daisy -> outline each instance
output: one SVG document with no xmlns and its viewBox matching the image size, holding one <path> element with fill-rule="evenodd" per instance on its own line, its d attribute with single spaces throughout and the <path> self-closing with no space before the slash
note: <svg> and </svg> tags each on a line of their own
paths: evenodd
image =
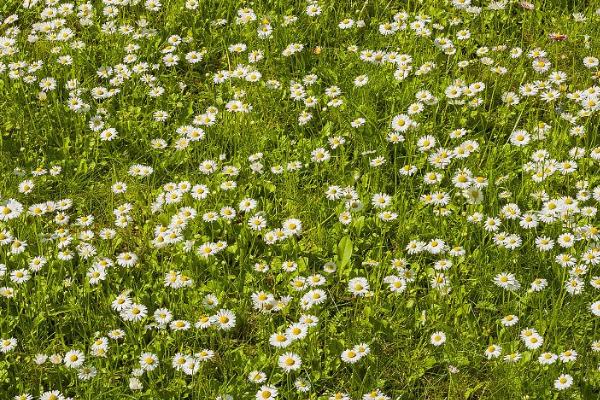
<svg viewBox="0 0 600 400">
<path fill-rule="evenodd" d="M 378 193 L 372 196 L 372 203 L 374 207 L 379 208 L 383 208 L 387 207 L 390 203 L 392 198 L 388 195 L 383 193 Z"/>
<path fill-rule="evenodd" d="M 600 301 L 596 301 L 590 305 L 591 312 L 596 316 L 600 316 Z"/>
<path fill-rule="evenodd" d="M 142 353 L 139 358 L 140 366 L 140 368 L 144 371 L 152 371 L 158 366 L 159 362 L 158 358 L 155 354 L 147 352 L 146 353 Z"/>
<path fill-rule="evenodd" d="M 355 296 L 363 296 L 369 293 L 370 288 L 367 279 L 363 277 L 358 277 L 350 280 L 348 284 L 348 290 Z"/>
<path fill-rule="evenodd" d="M 445 343 L 446 339 L 446 337 L 445 333 L 441 331 L 436 331 L 438 332 L 434 332 L 431 336 L 431 344 L 437 347 Z"/>
<path fill-rule="evenodd" d="M 248 380 L 253 383 L 262 383 L 266 381 L 267 377 L 267 376 L 264 372 L 255 370 L 255 371 L 250 372 L 248 376 Z"/>
<path fill-rule="evenodd" d="M 95 367 L 91 366 L 83 366 L 85 367 L 81 367 L 78 371 L 78 378 L 84 381 L 85 381 L 89 380 L 93 378 L 97 375 L 97 371 Z"/>
<path fill-rule="evenodd" d="M 278 365 L 285 371 L 283 372 L 288 372 L 299 369 L 302 363 L 301 359 L 298 355 L 294 353 L 288 352 L 280 356 L 278 360 Z"/>
<path fill-rule="evenodd" d="M 284 348 L 291 344 L 292 340 L 287 334 L 279 333 L 275 333 L 271 335 L 269 339 L 269 343 L 273 346 L 279 348 Z"/>
<path fill-rule="evenodd" d="M 573 378 L 568 374 L 561 374 L 554 382 L 554 387 L 558 390 L 564 390 L 568 388 L 572 385 L 573 381 Z"/>
<path fill-rule="evenodd" d="M 391 124 L 392 129 L 398 132 L 404 132 L 408 130 L 412 125 L 413 127 L 414 122 L 408 115 L 404 114 L 399 114 L 394 117 Z"/>
<path fill-rule="evenodd" d="M 538 348 L 542 346 L 544 341 L 542 336 L 536 333 L 533 334 L 529 336 L 527 336 L 524 340 L 525 345 L 529 350 L 533 350 Z"/>
<path fill-rule="evenodd" d="M 348 349 L 350 350 L 344 350 L 341 354 L 341 360 L 347 363 L 353 364 L 360 360 L 361 359 L 361 355 L 353 349 Z"/>
<path fill-rule="evenodd" d="M 301 233 L 302 229 L 302 224 L 300 220 L 292 218 L 293 219 L 288 219 L 284 221 L 282 225 L 283 227 L 284 232 L 288 235 L 298 235 Z"/>
<path fill-rule="evenodd" d="M 485 352 L 485 356 L 489 359 L 496 358 L 500 355 L 502 350 L 501 346 L 497 345 L 491 345 L 486 348 Z"/>
<path fill-rule="evenodd" d="M 85 360 L 85 356 L 84 355 L 81 351 L 77 350 L 70 350 L 65 354 L 64 359 L 64 365 L 70 368 L 78 368 L 82 366 Z"/>
<path fill-rule="evenodd" d="M 301 323 L 295 323 L 286 329 L 286 335 L 292 340 L 300 340 L 305 338 L 308 333 L 308 328 L 305 324 Z"/>
<path fill-rule="evenodd" d="M 146 317 L 147 313 L 147 307 L 141 304 L 132 303 L 130 307 L 123 309 L 121 315 L 125 321 L 130 321 L 137 322 L 141 320 Z"/>
<path fill-rule="evenodd" d="M 62 395 L 60 391 L 56 390 L 51 390 L 53 391 L 48 391 L 41 393 L 39 399 L 42 400 L 65 400 L 65 397 Z"/>
<path fill-rule="evenodd" d="M 354 346 L 353 349 L 361 358 L 366 356 L 371 352 L 370 347 L 368 344 L 364 343 L 361 343 Z"/>
<path fill-rule="evenodd" d="M 220 309 L 213 317 L 213 321 L 220 329 L 225 330 L 229 330 L 236 326 L 236 319 L 235 315 L 232 311 L 225 309 Z"/>
<path fill-rule="evenodd" d="M 538 358 L 538 362 L 543 365 L 547 365 L 552 364 L 558 359 L 558 355 L 548 352 L 543 352 Z"/>
<path fill-rule="evenodd" d="M 15 349 L 17 344 L 17 339 L 12 337 L 11 338 L 3 339 L 5 338 L 0 339 L 0 352 L 3 353 L 7 353 Z"/>
<path fill-rule="evenodd" d="M 278 391 L 275 387 L 266 385 L 264 385 L 257 391 L 256 396 L 255 395 L 256 400 L 274 400 L 276 399 L 278 395 Z"/>
<path fill-rule="evenodd" d="M 517 322 L 518 324 L 519 318 L 516 316 L 511 314 L 504 317 L 501 321 L 502 325 L 509 327 L 515 325 Z"/>
<path fill-rule="evenodd" d="M 559 355 L 559 359 L 564 363 L 570 362 L 574 362 L 577 358 L 578 353 L 574 350 L 570 349 L 571 350 L 566 350 L 560 354 Z"/>
</svg>

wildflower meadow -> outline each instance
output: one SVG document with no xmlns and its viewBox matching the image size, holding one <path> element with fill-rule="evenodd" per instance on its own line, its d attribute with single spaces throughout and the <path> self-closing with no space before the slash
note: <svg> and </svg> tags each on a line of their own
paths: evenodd
<svg viewBox="0 0 600 400">
<path fill-rule="evenodd" d="M 0 400 L 148 399 L 253 400 L 538 399 L 600 399 L 600 2 L 593 0 L 307 0 L 0 0 Z"/>
</svg>

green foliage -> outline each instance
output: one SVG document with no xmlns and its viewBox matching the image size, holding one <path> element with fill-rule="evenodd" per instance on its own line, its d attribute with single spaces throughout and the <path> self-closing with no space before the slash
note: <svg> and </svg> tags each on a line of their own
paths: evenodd
<svg viewBox="0 0 600 400">
<path fill-rule="evenodd" d="M 597 209 L 600 198 L 599 70 L 600 16 L 593 1 L 436 1 L 432 0 L 319 2 L 320 12 L 310 16 L 311 2 L 206 0 L 138 1 L 0 0 L 0 399 L 134 399 L 271 399 L 264 391 L 278 391 L 277 399 L 592 399 L 600 397 L 598 298 L 600 253 Z M 284 334 L 285 346 L 277 347 L 277 334 Z M 573 382 L 556 382 L 565 373 Z"/>
</svg>

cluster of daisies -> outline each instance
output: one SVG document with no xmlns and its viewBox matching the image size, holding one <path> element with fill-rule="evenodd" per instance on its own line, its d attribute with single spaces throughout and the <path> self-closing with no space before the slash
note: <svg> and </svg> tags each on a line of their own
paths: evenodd
<svg viewBox="0 0 600 400">
<path fill-rule="evenodd" d="M 0 376 L 0 391 L 17 400 L 64 400 L 89 397 L 99 387 L 122 386 L 118 396 L 183 397 L 194 394 L 215 400 L 309 398 L 336 400 L 388 400 L 402 391 L 386 363 L 392 347 L 401 349 L 396 329 L 405 329 L 431 363 L 456 376 L 464 365 L 489 365 L 490 373 L 523 363 L 551 383 L 548 391 L 573 390 L 590 376 L 582 367 L 598 360 L 600 337 L 559 334 L 556 321 L 563 309 L 572 312 L 583 332 L 594 332 L 600 312 L 600 229 L 598 222 L 600 151 L 597 132 L 600 109 L 600 64 L 593 28 L 600 18 L 600 10 L 563 16 L 578 34 L 548 33 L 525 42 L 520 34 L 499 42 L 480 30 L 495 18 L 513 20 L 544 12 L 525 0 L 453 0 L 443 5 L 443 15 L 433 16 L 413 3 L 404 10 L 372 7 L 348 11 L 314 0 L 280 15 L 263 2 L 237 9 L 198 1 L 120 0 L 73 2 L 66 0 L 9 0 L 16 13 L 0 17 L 0 86 L 13 94 L 7 116 L 23 111 L 18 121 L 7 122 L 4 137 L 12 160 L 0 191 L 0 316 Z M 474 340 L 460 319 L 475 318 L 487 334 Z M 396 315 L 415 306 L 418 323 L 411 327 Z M 547 323 L 530 316 L 541 307 Z M 37 133 L 25 132 L 31 123 Z"/>
</svg>

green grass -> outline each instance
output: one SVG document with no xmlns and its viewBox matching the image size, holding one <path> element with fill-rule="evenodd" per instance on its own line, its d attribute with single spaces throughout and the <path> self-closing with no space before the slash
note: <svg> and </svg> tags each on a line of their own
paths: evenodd
<svg viewBox="0 0 600 400">
<path fill-rule="evenodd" d="M 600 2 L 539 1 L 532 10 L 509 0 L 501 10 L 488 9 L 489 1 L 472 1 L 482 10 L 461 9 L 446 1 L 322 1 L 320 16 L 307 16 L 307 2 L 206 0 L 189 10 L 183 0 L 164 0 L 158 12 L 146 9 L 142 0 L 116 6 L 112 17 L 102 1 L 92 0 L 89 21 L 80 21 L 78 4 L 55 0 L 25 8 L 21 1 L 9 0 L 0 3 L 0 21 L 13 14 L 19 18 L 0 25 L 0 231 L 28 244 L 23 252 L 15 252 L 12 239 L 0 245 L 0 287 L 12 288 L 14 296 L 0 290 L 0 340 L 16 338 L 17 346 L 0 355 L 0 400 L 30 394 L 36 399 L 227 399 L 254 399 L 263 384 L 278 389 L 278 399 L 336 399 L 335 393 L 347 393 L 350 399 L 592 399 L 600 397 L 598 317 L 589 308 L 600 297 L 594 285 L 600 257 L 583 258 L 599 250 L 600 152 L 598 107 L 585 107 L 571 95 L 588 90 L 590 99 L 600 101 L 599 66 L 584 66 L 585 57 L 600 57 Z M 401 133 L 405 140 L 394 145 L 387 140 L 395 116 L 407 113 L 421 90 L 437 98 L 409 117 L 419 125 Z M 304 337 L 281 349 L 268 344 L 271 337 L 308 315 L 319 318 Z M 185 192 L 175 204 L 155 205 L 168 183 L 206 184 L 211 194 L 200 200 Z M 556 165 L 569 160 L 577 169 L 535 179 L 530 163 L 537 150 L 545 150 Z M 404 80 L 395 79 L 395 64 L 361 60 L 362 51 L 410 55 L 412 68 Z M 180 130 L 213 108 L 218 111 L 213 125 L 202 126 L 204 137 L 176 149 Z M 168 226 L 184 206 L 198 213 L 172 235 L 178 242 L 158 247 L 155 229 Z M 128 321 L 110 305 L 124 292 L 149 314 L 138 322 Z M 352 189 L 359 206 L 348 225 L 339 220 L 350 204 L 343 197 L 328 201 L 325 192 L 332 186 Z M 177 352 L 189 357 L 205 349 L 215 352 L 211 359 L 197 362 L 197 371 L 187 374 L 171 366 Z M 230 330 L 194 327 L 205 316 L 214 316 L 221 309 L 231 310 L 237 320 Z M 471 188 L 483 177 L 482 201 L 469 204 L 454 176 L 469 169 Z M 444 149 L 450 154 L 468 140 L 479 146 L 465 158 L 453 157 L 447 165 L 436 164 L 431 155 Z M 517 129 L 533 133 L 540 122 L 551 125 L 544 138 L 517 147 L 511 139 Z M 69 350 L 79 350 L 96 373 L 89 380 L 62 358 Z M 212 80 L 218 71 L 234 72 L 240 64 L 263 75 L 255 82 L 233 77 L 217 84 Z M 167 308 L 176 320 L 188 321 L 190 329 L 179 331 L 158 324 L 153 315 L 158 308 Z M 573 246 L 540 251 L 535 238 L 557 239 L 566 232 L 577 236 Z M 268 233 L 291 219 L 301 220 L 302 230 L 270 244 Z M 402 293 L 390 292 L 388 276 L 406 277 L 391 264 L 401 258 L 411 274 Z M 466 86 L 482 82 L 486 89 L 452 102 L 444 93 L 450 85 Z M 263 291 L 286 304 L 276 311 L 258 311 L 251 296 Z M 575 361 L 543 365 L 537 360 L 544 351 L 559 355 L 570 349 L 578 352 Z M 443 251 L 408 252 L 410 242 L 440 240 L 449 246 Z M 383 222 L 371 198 L 380 192 L 391 196 L 386 209 L 397 217 Z M 33 216 L 29 207 L 70 198 L 72 206 Z M 371 351 L 354 364 L 342 361 L 341 353 L 365 342 Z M 288 373 L 277 364 L 280 356 L 289 351 L 301 357 L 301 367 Z M 89 271 L 102 258 L 113 260 L 100 283 L 90 282 Z M 406 28 L 382 36 L 378 26 L 392 21 L 406 11 Z M 529 349 L 519 334 L 531 327 L 544 339 L 541 348 Z M 521 286 L 514 290 L 500 288 L 493 280 L 503 272 L 514 274 Z M 164 285 L 167 273 L 176 271 L 194 282 L 178 289 Z M 292 84 L 301 83 L 306 97 L 315 96 L 314 108 L 291 98 Z M 171 53 L 179 57 L 178 65 L 166 66 L 163 59 L 171 35 L 181 38 Z M 207 223 L 202 215 L 233 206 L 237 215 Z M 226 248 L 206 258 L 197 254 L 200 245 L 225 241 Z M 551 68 L 536 73 L 530 52 L 540 48 Z M 141 354 L 155 353 L 159 367 L 139 374 Z M 371 288 L 366 296 L 351 293 L 350 280 L 365 277 Z M 498 232 L 518 236 L 522 243 L 512 250 L 497 242 Z M 303 297 L 313 289 L 323 290 L 327 299 L 321 304 L 303 304 Z M 293 290 L 293 278 L 324 278 L 316 286 Z M 128 251 L 139 257 L 134 267 L 117 266 L 117 257 Z M 242 25 L 234 21 L 243 7 L 251 8 L 257 19 Z M 234 98 L 252 107 L 249 113 L 229 112 L 226 108 Z M 5 220 L 3 211 L 11 198 L 25 210 Z M 557 263 L 559 254 L 571 255 L 584 272 Z M 69 27 L 74 35 L 67 41 L 54 41 L 50 33 Z M 96 100 L 91 93 L 96 88 L 119 89 L 114 96 Z M 131 176 L 130 168 L 138 163 L 154 170 L 146 177 Z M 257 214 L 267 219 L 267 227 L 258 232 L 247 224 Z M 554 382 L 563 373 L 573 378 L 572 386 L 559 391 Z M 129 203 L 126 224 L 117 223 L 114 209 Z M 583 284 L 580 293 L 570 294 L 565 286 L 576 275 Z M 542 220 L 528 230 L 519 221 L 529 212 Z M 62 16 L 42 15 L 67 4 L 73 5 L 73 13 Z M 198 167 L 204 160 L 215 160 L 216 172 L 204 175 Z M 418 36 L 411 24 L 424 18 L 430 33 Z M 105 354 L 94 353 L 93 342 L 102 337 L 109 341 Z M 326 162 L 315 162 L 311 154 L 321 147 L 331 154 Z M 430 336 L 439 330 L 447 335 L 444 345 L 433 347 Z M 535 96 L 523 96 L 519 88 L 529 83 L 541 88 Z M 484 351 L 493 344 L 503 347 L 500 357 L 488 359 Z M 433 205 L 426 196 L 446 192 L 447 204 Z M 273 29 L 269 38 L 259 38 L 257 28 L 268 21 Z M 501 220 L 497 233 L 484 229 L 488 216 Z M 326 92 L 335 85 L 344 104 L 336 106 Z M 239 203 L 246 198 L 256 199 L 256 208 L 243 213 Z M 506 204 L 517 204 L 520 210 L 515 220 L 505 216 Z M 189 51 L 202 52 L 202 60 L 194 65 L 184 59 Z M 281 54 L 292 43 L 302 44 L 304 49 L 288 57 Z M 258 384 L 247 379 L 251 371 L 264 371 L 265 381 Z M 42 93 L 39 82 L 53 77 L 57 87 Z M 447 285 L 438 289 L 432 282 L 437 273 L 444 273 Z M 426 134 L 436 139 L 432 148 L 418 149 Z M 501 319 L 510 314 L 520 319 L 514 326 L 502 326 Z M 73 96 L 86 105 L 77 113 L 68 106 Z M 39 255 L 48 261 L 37 272 L 30 262 Z M 546 102 L 541 94 L 553 88 L 560 98 Z M 54 20 L 54 31 L 28 36 Z M 101 140 L 102 130 L 115 128 L 114 140 Z M 513 105 L 502 101 L 508 91 L 521 98 Z M 559 202 L 559 210 L 546 220 L 548 204 Z M 530 290 L 537 278 L 547 279 L 542 291 Z M 338 24 L 348 17 L 355 22 L 350 29 L 339 29 Z M 128 53 L 136 56 L 116 81 Z M 368 84 L 359 87 L 353 83 L 360 74 L 368 76 Z M 423 178 L 435 171 L 440 181 L 429 185 Z M 110 189 L 117 182 L 127 183 L 125 194 Z M 249 53 L 260 49 L 263 58 L 249 63 Z M 445 52 L 435 41 L 444 38 L 453 43 Z M 298 391 L 298 378 L 312 385 L 307 392 Z M 76 222 L 89 214 L 95 218 L 89 227 Z M 435 267 L 441 259 L 453 264 L 445 272 Z M 208 294 L 219 300 L 213 309 L 204 304 Z M 98 132 L 90 128 L 95 117 L 105 122 Z M 553 81 L 553 71 L 565 72 L 565 82 Z M 464 127 L 466 135 L 452 139 L 449 132 Z M 241 54 L 228 49 L 239 42 L 247 46 Z M 298 119 L 306 109 L 313 117 L 303 125 Z M 124 331 L 123 339 L 108 338 L 115 328 Z M 101 66 L 114 71 L 108 79 L 99 76 Z M 319 77 L 313 85 L 302 82 L 309 73 Z M 169 114 L 163 123 L 154 118 L 156 110 Z M 400 171 L 409 164 L 417 169 L 410 177 Z M 518 352 L 521 358 L 512 364 L 503 357 Z M 435 65 L 428 73 L 416 72 L 427 62 Z M 21 283 L 15 274 L 27 271 L 31 278 Z M 114 229 L 114 238 L 102 239 L 104 229 Z M 150 96 L 152 86 L 165 89 L 159 96 Z M 331 146 L 330 138 L 345 138 L 339 147 Z M 460 30 L 468 30 L 471 38 L 459 41 Z M 223 190 L 223 182 L 235 181 L 235 189 Z M 371 165 L 376 156 L 386 160 L 380 167 Z M 572 135 L 572 127 L 584 127 L 583 135 Z M 24 181 L 33 182 L 32 191 L 21 190 Z M 222 168 L 237 167 L 237 174 L 227 175 Z M 295 271 L 285 271 L 285 262 L 295 262 Z M 522 48 L 522 56 L 510 57 L 513 48 Z M 283 17 L 295 15 L 296 21 L 285 25 Z M 365 119 L 362 127 L 351 126 L 358 117 Z M 259 262 L 269 266 L 268 272 L 256 270 Z M 565 34 L 566 40 L 554 40 L 550 34 Z M 165 148 L 154 147 L 156 139 L 164 140 Z M 71 63 L 61 63 L 60 56 L 71 56 Z M 578 200 L 570 209 L 566 197 Z M 42 66 L 27 71 L 38 60 Z M 299 161 L 297 171 L 287 166 Z"/>
</svg>

